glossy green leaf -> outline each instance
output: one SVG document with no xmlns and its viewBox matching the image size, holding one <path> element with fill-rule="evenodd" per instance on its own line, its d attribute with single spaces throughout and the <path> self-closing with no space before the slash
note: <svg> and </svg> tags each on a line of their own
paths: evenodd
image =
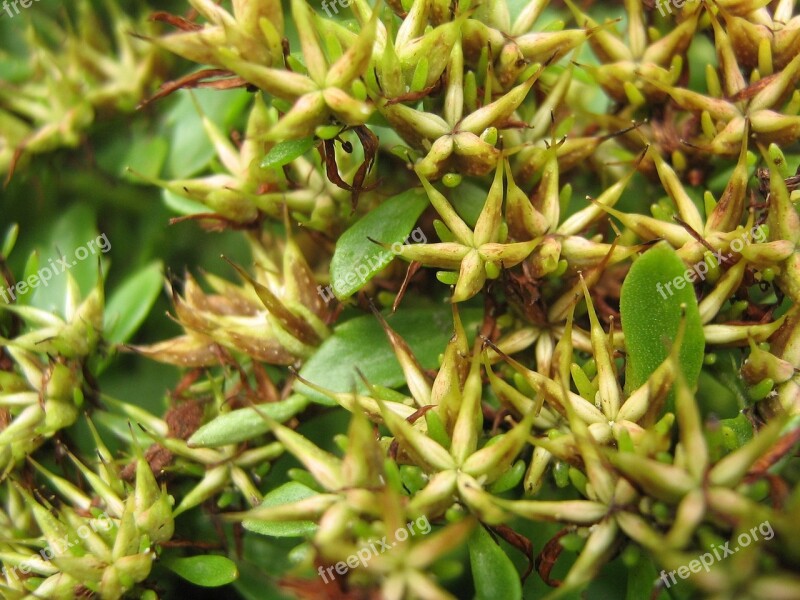
<svg viewBox="0 0 800 600">
<path fill-rule="evenodd" d="M 314 146 L 314 138 L 311 137 L 294 140 L 289 140 L 280 142 L 271 148 L 263 159 L 260 165 L 263 168 L 276 168 L 284 166 L 306 153 Z"/>
<path fill-rule="evenodd" d="M 337 243 L 330 267 L 331 281 L 331 288 L 335 296 L 340 299 L 349 297 L 361 288 L 377 273 L 388 265 L 394 256 L 391 250 L 385 249 L 371 241 L 370 238 L 387 244 L 402 243 L 409 235 L 417 220 L 428 205 L 428 199 L 422 188 L 415 188 L 389 198 L 378 207 L 368 213 L 342 234 Z"/>
<path fill-rule="evenodd" d="M 226 557 L 218 555 L 199 555 L 185 558 L 164 558 L 161 562 L 164 566 L 186 580 L 196 585 L 206 587 L 219 587 L 235 581 L 238 576 L 238 570 L 235 563 Z"/>
<path fill-rule="evenodd" d="M 626 347 L 626 390 L 631 391 L 641 386 L 669 354 L 679 328 L 683 304 L 686 312 L 686 329 L 679 353 L 680 367 L 687 382 L 694 389 L 702 366 L 705 345 L 704 336 L 694 289 L 691 283 L 685 282 L 683 289 L 677 289 L 675 282 L 684 278 L 687 268 L 672 248 L 665 243 L 660 243 L 645 253 L 633 264 L 621 288 L 620 311 Z M 668 401 L 666 409 L 670 411 L 672 402 Z"/>
<path fill-rule="evenodd" d="M 307 400 L 299 395 L 293 395 L 283 401 L 262 404 L 258 405 L 258 411 L 253 408 L 245 408 L 236 410 L 220 415 L 197 430 L 188 441 L 189 445 L 203 447 L 214 447 L 242 442 L 265 433 L 270 429 L 268 423 L 260 416 L 263 414 L 279 422 L 284 422 L 303 410 L 307 404 Z"/>
<path fill-rule="evenodd" d="M 511 600 L 522 598 L 522 590 L 519 574 L 508 556 L 483 527 L 477 527 L 471 535 L 468 544 L 470 563 L 476 592 L 475 599 L 479 600 L 500 598 Z"/>
<path fill-rule="evenodd" d="M 324 388 L 338 392 L 349 392 L 356 388 L 361 394 L 367 391 L 356 370 L 360 370 L 370 383 L 392 388 L 402 385 L 405 381 L 401 368 L 383 330 L 377 320 L 371 315 L 353 319 L 340 325 L 301 369 L 300 374 L 306 379 Z M 388 324 L 405 339 L 424 368 L 434 368 L 438 366 L 438 357 L 453 333 L 451 308 L 444 307 L 433 309 L 406 309 L 387 317 Z M 470 308 L 460 310 L 461 319 L 468 334 L 473 335 L 481 319 L 482 310 Z M 334 401 L 298 382 L 294 389 L 320 404 L 332 405 Z"/>
<path fill-rule="evenodd" d="M 259 534 L 277 537 L 301 537 L 316 530 L 317 525 L 311 521 L 277 521 L 273 522 L 245 519 L 243 523 L 244 528 Z M 260 507 L 273 507 L 288 504 L 318 495 L 316 491 L 298 482 L 291 481 L 273 490 L 264 497 Z"/>
<path fill-rule="evenodd" d="M 161 289 L 163 273 L 163 268 L 160 261 L 155 261 L 146 266 L 130 277 L 120 286 L 114 292 L 108 301 L 105 312 L 104 335 L 105 339 L 113 343 L 123 343 L 128 341 L 133 335 L 147 316 Z"/>
</svg>

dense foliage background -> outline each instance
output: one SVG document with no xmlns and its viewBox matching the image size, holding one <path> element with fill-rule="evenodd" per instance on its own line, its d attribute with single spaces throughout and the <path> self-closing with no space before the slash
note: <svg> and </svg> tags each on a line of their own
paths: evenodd
<svg viewBox="0 0 800 600">
<path fill-rule="evenodd" d="M 297 2 L 269 2 L 224 2 L 223 41 L 186 42 L 213 21 L 215 2 L 82 1 L 69 5 L 42 0 L 13 17 L 0 11 L 0 153 L 3 286 L 9 287 L 105 235 L 111 250 L 94 254 L 0 310 L 0 430 L 29 408 L 36 425 L 0 439 L 3 445 L 0 559 L 8 569 L 51 543 L 44 513 L 72 507 L 79 519 L 116 505 L 114 536 L 126 530 L 123 506 L 136 517 L 124 556 L 159 556 L 150 569 L 102 557 L 91 545 L 0 586 L 4 598 L 24 598 L 57 570 L 74 578 L 43 597 L 281 598 L 396 597 L 543 597 L 551 592 L 574 598 L 800 597 L 798 415 L 798 342 L 797 181 L 800 100 L 793 2 L 697 2 L 663 15 L 646 2 L 386 2 L 375 10 L 399 49 L 377 56 L 369 2 L 356 2 L 327 17 L 324 6 Z M 329 584 L 316 573 L 420 514 L 429 517 L 434 533 L 413 540 L 412 567 L 377 560 Z M 658 576 L 768 520 L 778 535 L 666 590 Z M 692 265 L 748 235 L 744 255 L 661 302 L 654 288 Z M 343 96 L 319 110 L 297 111 L 301 78 L 313 80 L 316 42 L 323 71 L 337 73 Z M 441 498 L 425 486 L 469 471 L 467 459 L 493 446 L 506 448 L 471 464 L 479 490 L 461 482 Z M 782 46 L 745 41 L 778 12 L 792 38 Z M 640 387 L 649 407 L 614 428 L 614 417 Z M 166 93 L 161 85 L 211 67 L 201 87 Z M 449 254 L 439 241 L 469 246 L 477 267 Z M 464 124 L 493 102 L 506 102 L 470 133 Z M 51 401 L 70 405 L 62 424 L 54 418 Z M 317 286 L 332 285 L 339 298 L 326 303 Z M 146 512 L 169 497 L 174 514 Z M 466 137 L 445 152 L 453 131 Z M 363 264 L 368 278 L 346 279 Z M 276 411 L 238 412 L 254 404 Z M 296 502 L 297 512 L 269 511 Z"/>
</svg>

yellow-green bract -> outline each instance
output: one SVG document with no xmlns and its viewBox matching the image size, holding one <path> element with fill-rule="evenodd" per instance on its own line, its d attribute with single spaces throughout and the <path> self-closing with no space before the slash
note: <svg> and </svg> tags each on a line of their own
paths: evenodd
<svg viewBox="0 0 800 600">
<path fill-rule="evenodd" d="M 621 319 L 627 354 L 625 387 L 628 393 L 643 385 L 668 355 L 678 332 L 684 304 L 686 317 L 686 328 L 679 354 L 680 369 L 692 389 L 696 386 L 703 359 L 705 341 L 695 293 L 692 285 L 687 281 L 680 290 L 673 284 L 669 289 L 671 294 L 658 292 L 677 278 L 684 279 L 686 267 L 677 254 L 670 246 L 662 242 L 645 252 L 632 266 L 622 286 L 620 302 Z M 672 393 L 667 403 L 667 411 L 672 409 Z"/>
</svg>

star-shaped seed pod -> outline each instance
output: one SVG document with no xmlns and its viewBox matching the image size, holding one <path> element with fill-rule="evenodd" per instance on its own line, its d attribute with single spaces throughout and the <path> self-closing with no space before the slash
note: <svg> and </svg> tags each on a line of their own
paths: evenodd
<svg viewBox="0 0 800 600">
<path fill-rule="evenodd" d="M 386 597 L 401 598 L 409 594 L 425 598 L 450 598 L 427 569 L 431 564 L 463 543 L 475 523 L 471 518 L 460 519 L 432 534 L 430 517 L 407 507 L 397 466 L 387 460 L 371 426 L 358 406 L 354 406 L 347 438 L 343 440 L 344 456 L 339 458 L 319 448 L 303 436 L 263 415 L 275 436 L 308 470 L 321 491 L 309 491 L 298 499 L 277 504 L 265 500 L 264 505 L 239 514 L 227 514 L 227 518 L 244 521 L 246 528 L 257 528 L 259 523 L 311 520 L 319 523 L 310 544 L 316 559 L 306 566 L 319 565 L 319 573 L 327 584 L 332 572 L 325 576 L 326 567 L 373 549 L 362 563 L 363 569 L 354 570 L 348 579 L 353 585 L 378 583 Z M 405 525 L 421 524 L 417 535 L 399 537 L 395 532 Z M 373 544 L 382 539 L 381 551 Z"/>
<path fill-rule="evenodd" d="M 170 540 L 173 534 L 172 499 L 163 487 L 159 487 L 149 466 L 138 450 L 134 486 L 123 485 L 112 463 L 101 458 L 102 468 L 96 473 L 72 454 L 67 453 L 97 497 L 88 495 L 72 482 L 52 472 L 31 459 L 32 464 L 68 503 L 55 507 L 45 500 L 39 500 L 18 483 L 15 488 L 28 506 L 41 536 L 33 542 L 20 539 L 3 557 L 4 563 L 19 568 L 26 578 L 7 578 L 12 588 L 21 591 L 32 583 L 36 585 L 36 594 L 56 599 L 65 599 L 88 593 L 95 593 L 104 598 L 118 599 L 145 580 L 150 573 L 159 544 Z M 97 437 L 100 457 L 112 458 L 105 445 Z M 38 554 L 33 550 L 39 546 L 44 547 Z"/>
<path fill-rule="evenodd" d="M 217 365 L 223 360 L 222 350 L 272 364 L 292 365 L 299 357 L 307 356 L 330 332 L 323 321 L 324 303 L 317 292 L 313 274 L 295 240 L 288 239 L 282 249 L 267 247 L 268 240 L 251 235 L 250 243 L 257 267 L 255 279 L 238 266 L 232 265 L 246 282 L 243 286 L 234 285 L 218 277 L 207 275 L 206 279 L 216 294 L 206 294 L 192 277 L 187 278 L 183 297 L 173 293 L 177 319 L 188 331 L 185 335 L 148 346 L 136 346 L 135 350 L 162 362 L 190 367 Z"/>
<path fill-rule="evenodd" d="M 133 110 L 145 94 L 156 63 L 154 47 L 129 35 L 132 30 L 149 28 L 143 21 L 136 22 L 114 4 L 104 5 L 112 27 L 108 29 L 90 2 L 78 2 L 77 16 L 63 25 L 38 12 L 24 26 L 25 48 L 22 52 L 23 76 L 21 81 L 0 81 L 0 169 L 0 173 L 11 174 L 32 155 L 51 151 L 60 147 L 76 147 L 82 139 L 85 130 L 93 123 L 97 112 L 112 109 L 128 112 Z M 57 47 L 51 40 L 59 40 Z"/>
<path fill-rule="evenodd" d="M 75 422 L 90 388 L 84 377 L 84 367 L 97 353 L 102 334 L 104 297 L 102 276 L 85 299 L 81 300 L 77 282 L 68 272 L 64 318 L 35 307 L 3 304 L 0 308 L 22 319 L 27 326 L 27 331 L 12 339 L 0 338 L 4 350 L 13 366 L 9 369 L 0 371 L 0 404 L 4 425 L 0 434 L 0 470 L 3 478 L 20 462 L 61 430 L 70 426 Z"/>
<path fill-rule="evenodd" d="M 448 270 L 440 278 L 455 285 L 452 302 L 461 302 L 474 296 L 483 286 L 487 278 L 497 278 L 501 269 L 513 267 L 528 257 L 541 240 L 535 239 L 522 242 L 505 243 L 507 234 L 502 219 L 503 189 L 503 163 L 498 163 L 494 179 L 483 208 L 473 231 L 462 219 L 440 191 L 435 189 L 422 174 L 418 174 L 432 204 L 442 219 L 440 232 L 446 239 L 436 244 L 416 244 L 404 245 L 398 254 L 401 258 Z M 452 271 L 458 269 L 458 274 Z"/>
</svg>

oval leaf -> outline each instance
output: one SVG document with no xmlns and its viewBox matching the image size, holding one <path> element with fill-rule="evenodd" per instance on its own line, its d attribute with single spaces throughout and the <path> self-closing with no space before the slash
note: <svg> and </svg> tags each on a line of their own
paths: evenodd
<svg viewBox="0 0 800 600">
<path fill-rule="evenodd" d="M 253 408 L 243 408 L 219 415 L 214 419 L 197 430 L 188 441 L 189 446 L 200 447 L 214 447 L 242 442 L 251 439 L 267 432 L 270 428 L 266 421 L 262 418 L 261 413 L 281 423 L 286 421 L 305 408 L 307 404 L 306 398 L 295 393 L 284 401 L 260 404 L 257 411 Z"/>
<path fill-rule="evenodd" d="M 340 299 L 347 298 L 363 287 L 373 276 L 387 266 L 394 256 L 392 252 L 371 241 L 370 238 L 387 244 L 402 243 L 409 235 L 417 220 L 429 203 L 427 196 L 421 188 L 415 188 L 391 197 L 378 207 L 368 213 L 344 232 L 337 242 L 330 267 L 331 287 L 334 295 Z"/>
<path fill-rule="evenodd" d="M 244 528 L 259 534 L 276 537 L 302 537 L 308 533 L 312 533 L 317 529 L 317 525 L 311 521 L 291 521 L 273 522 L 245 519 L 242 524 Z M 294 481 L 290 481 L 267 494 L 259 507 L 272 507 L 291 503 L 317 495 L 317 492 L 302 484 Z"/>
<path fill-rule="evenodd" d="M 688 280 L 681 289 L 677 289 L 674 283 L 678 279 L 683 280 L 688 270 L 675 251 L 665 243 L 659 243 L 635 261 L 622 285 L 620 303 L 620 310 L 627 354 L 625 390 L 632 391 L 644 384 L 655 370 L 667 358 L 679 327 L 682 312 L 681 305 L 686 305 L 686 329 L 679 356 L 680 367 L 689 386 L 694 389 L 697 383 L 703 360 L 705 344 L 703 330 L 694 289 Z M 672 401 L 668 400 L 666 409 L 671 410 Z"/>
<path fill-rule="evenodd" d="M 87 295 L 96 284 L 98 276 L 98 259 L 104 256 L 103 248 L 109 249 L 113 240 L 99 236 L 95 224 L 95 211 L 85 204 L 76 204 L 66 211 L 54 222 L 46 239 L 39 248 L 39 262 L 43 272 L 46 268 L 52 274 L 47 284 L 37 286 L 25 301 L 29 305 L 49 311 L 64 313 L 68 274 L 77 281 L 83 298 Z M 77 249 L 82 249 L 80 254 L 85 256 L 81 261 L 76 255 Z"/>
<path fill-rule="evenodd" d="M 366 387 L 357 374 L 356 366 L 372 384 L 393 388 L 405 383 L 403 372 L 385 334 L 376 318 L 371 315 L 352 319 L 337 327 L 332 336 L 325 341 L 301 369 L 300 374 L 306 379 L 326 389 L 337 392 L 349 392 L 356 388 L 361 393 L 366 392 Z M 407 342 L 423 368 L 429 369 L 438 367 L 438 357 L 453 334 L 452 314 L 449 308 L 431 309 L 407 309 L 388 317 L 388 324 Z M 460 314 L 465 329 L 470 336 L 482 319 L 482 311 L 478 309 L 461 309 Z M 335 404 L 332 400 L 298 382 L 294 389 L 316 402 L 328 405 Z"/>
<path fill-rule="evenodd" d="M 164 566 L 188 581 L 196 585 L 206 587 L 219 587 L 235 581 L 238 576 L 238 570 L 235 563 L 226 557 L 217 555 L 201 555 L 183 558 L 167 558 L 162 561 Z"/>
<path fill-rule="evenodd" d="M 522 588 L 519 575 L 510 559 L 484 528 L 479 526 L 473 531 L 468 544 L 470 562 L 476 593 L 476 600 L 500 598 L 511 600 L 522 598 Z"/>
<path fill-rule="evenodd" d="M 145 319 L 158 296 L 162 283 L 162 266 L 159 260 L 146 266 L 130 277 L 119 287 L 115 291 L 108 302 L 104 316 L 105 320 L 104 326 L 105 338 L 112 343 L 124 343 L 130 339 Z"/>
<path fill-rule="evenodd" d="M 285 166 L 311 149 L 314 144 L 314 138 L 310 137 L 296 140 L 289 140 L 278 143 L 270 149 L 263 159 L 260 165 L 263 168 L 272 168 Z"/>
</svg>

